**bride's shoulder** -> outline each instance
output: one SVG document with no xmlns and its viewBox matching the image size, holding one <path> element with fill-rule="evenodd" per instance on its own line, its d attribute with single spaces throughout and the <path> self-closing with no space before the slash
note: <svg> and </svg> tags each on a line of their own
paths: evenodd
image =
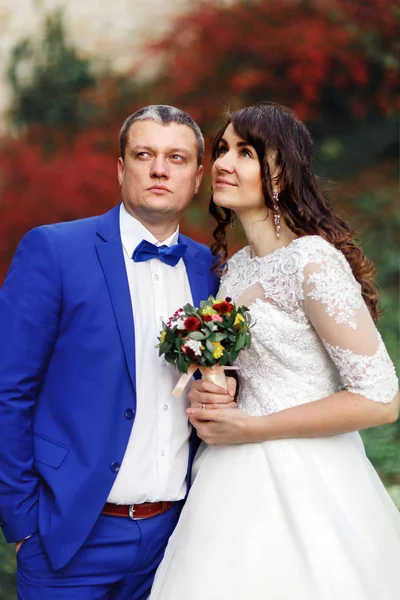
<svg viewBox="0 0 400 600">
<path fill-rule="evenodd" d="M 319 263 L 328 261 L 334 259 L 347 262 L 343 254 L 332 244 L 319 235 L 309 235 L 307 236 L 299 237 L 291 245 L 293 253 L 297 257 L 301 267 L 303 267 L 310 263 Z"/>
<path fill-rule="evenodd" d="M 297 256 L 294 261 L 296 263 L 299 280 L 302 285 L 304 281 L 310 281 L 310 277 L 316 277 L 313 274 L 317 273 L 320 280 L 340 281 L 344 278 L 354 284 L 355 280 L 350 264 L 344 254 L 332 244 L 319 235 L 310 235 L 295 239 L 293 254 Z"/>
</svg>

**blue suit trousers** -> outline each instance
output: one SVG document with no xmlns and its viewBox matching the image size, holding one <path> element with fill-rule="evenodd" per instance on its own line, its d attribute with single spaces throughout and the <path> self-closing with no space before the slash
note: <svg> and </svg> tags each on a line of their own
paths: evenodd
<svg viewBox="0 0 400 600">
<path fill-rule="evenodd" d="M 148 519 L 132 520 L 126 517 L 100 516 L 85 542 L 67 565 L 57 571 L 53 570 L 42 545 L 39 532 L 35 532 L 22 546 L 17 555 L 17 578 L 18 600 L 145 600 L 149 595 L 156 570 L 162 559 L 168 539 L 177 523 L 183 502 L 176 502 L 166 513 Z"/>
</svg>

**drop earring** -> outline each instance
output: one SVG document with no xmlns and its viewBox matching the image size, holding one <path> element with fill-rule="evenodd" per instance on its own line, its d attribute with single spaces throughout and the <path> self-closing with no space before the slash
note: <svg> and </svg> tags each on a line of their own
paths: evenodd
<svg viewBox="0 0 400 600">
<path fill-rule="evenodd" d="M 274 224 L 276 233 L 276 237 L 279 238 L 280 236 L 280 228 L 281 230 L 280 219 L 279 207 L 278 205 L 279 199 L 278 190 L 274 188 L 273 193 L 273 198 L 274 220 Z"/>
</svg>

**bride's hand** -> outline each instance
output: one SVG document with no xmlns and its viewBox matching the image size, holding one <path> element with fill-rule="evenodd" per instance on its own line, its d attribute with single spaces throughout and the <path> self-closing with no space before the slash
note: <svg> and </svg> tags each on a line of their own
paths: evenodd
<svg viewBox="0 0 400 600">
<path fill-rule="evenodd" d="M 223 408 L 237 408 L 237 404 L 234 400 L 236 389 L 236 380 L 232 377 L 227 377 L 228 390 L 227 391 L 223 388 L 202 379 L 196 380 L 193 381 L 188 397 L 191 404 L 191 408 L 198 409 L 206 408 L 212 410 Z"/>
<path fill-rule="evenodd" d="M 233 410 L 229 411 L 220 409 L 218 410 L 188 408 L 186 411 L 193 426 L 196 428 L 198 436 L 208 444 L 214 445 L 225 444 L 236 444 L 247 443 L 256 441 L 253 430 L 254 421 L 255 417 L 250 417 L 239 410 Z"/>
</svg>

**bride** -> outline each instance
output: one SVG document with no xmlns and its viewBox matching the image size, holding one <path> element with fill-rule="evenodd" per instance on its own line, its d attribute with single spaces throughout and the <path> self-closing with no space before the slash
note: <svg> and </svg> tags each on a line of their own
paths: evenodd
<svg viewBox="0 0 400 600">
<path fill-rule="evenodd" d="M 210 209 L 216 221 L 214 252 L 224 264 L 227 252 L 225 228 L 238 215 L 249 244 L 230 259 L 221 281 L 220 296 L 229 296 L 250 308 L 253 323 L 251 348 L 241 352 L 236 364 L 239 368 L 238 409 L 216 410 L 213 403 L 221 389 L 208 382 L 194 382 L 191 394 L 190 419 L 204 441 L 195 459 L 193 484 L 178 525 L 171 538 L 152 590 L 151 600 L 394 600 L 400 597 L 400 515 L 369 462 L 357 430 L 395 421 L 398 415 L 399 399 L 395 370 L 375 326 L 377 295 L 372 283 L 373 267 L 355 244 L 349 227 L 338 217 L 319 189 L 312 168 L 312 143 L 307 129 L 287 110 L 274 104 L 260 104 L 232 113 L 214 141 L 212 177 L 213 193 Z"/>
</svg>

